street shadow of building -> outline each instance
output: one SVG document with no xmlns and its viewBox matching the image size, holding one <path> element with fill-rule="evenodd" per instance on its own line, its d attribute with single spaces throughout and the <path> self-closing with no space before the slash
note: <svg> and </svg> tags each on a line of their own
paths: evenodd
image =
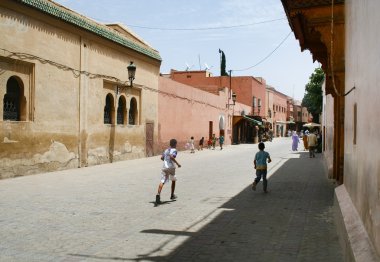
<svg viewBox="0 0 380 262">
<path fill-rule="evenodd" d="M 327 179 L 323 171 L 321 159 L 316 158 L 310 159 L 307 152 L 300 152 L 300 158 L 290 158 L 277 170 L 269 177 L 268 186 L 270 192 L 266 194 L 262 192 L 262 182 L 258 185 L 256 191 L 252 191 L 251 186 L 247 187 L 237 195 L 223 205 L 219 207 L 222 211 L 217 217 L 197 232 L 169 231 L 154 229 L 148 229 L 141 233 L 160 234 L 178 236 L 188 236 L 187 240 L 167 256 L 154 256 L 155 251 L 165 247 L 163 245 L 150 254 L 142 255 L 134 260 L 155 261 L 343 261 L 340 249 L 332 212 L 334 184 Z"/>
</svg>

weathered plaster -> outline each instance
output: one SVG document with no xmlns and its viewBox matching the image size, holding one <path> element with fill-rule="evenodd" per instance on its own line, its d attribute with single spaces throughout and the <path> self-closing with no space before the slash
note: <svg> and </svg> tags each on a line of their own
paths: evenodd
<svg viewBox="0 0 380 262">
<path fill-rule="evenodd" d="M 80 26 L 75 26 L 63 19 L 58 19 L 55 15 L 47 15 L 45 10 L 31 8 L 22 4 L 29 1 L 15 1 L 5 0 L 0 2 L 0 26 L 1 43 L 0 58 L 0 99 L 6 92 L 6 83 L 10 77 L 16 76 L 23 84 L 26 103 L 25 118 L 20 121 L 2 121 L 2 107 L 0 107 L 0 163 L 7 163 L 0 167 L 0 178 L 10 177 L 67 168 L 82 167 L 94 164 L 99 164 L 145 156 L 145 123 L 148 119 L 154 126 L 153 141 L 158 144 L 157 95 L 160 61 L 158 52 L 149 47 L 145 47 L 156 54 L 151 56 L 122 44 L 116 44 L 123 36 L 116 32 L 110 33 L 115 39 L 103 37 L 102 33 L 112 30 L 102 25 L 93 25 L 93 28 L 103 28 L 103 32 L 93 33 Z M 119 96 L 125 96 L 127 111 L 131 98 L 136 99 L 138 121 L 132 126 L 126 122 L 122 125 L 115 124 Z M 104 107 L 107 94 L 111 94 L 114 100 L 112 125 L 104 124 Z M 133 88 L 127 87 L 128 75 L 126 67 L 130 61 L 134 61 L 137 69 Z M 122 86 L 120 93 L 116 93 L 118 84 Z M 47 5 L 55 5 L 52 1 Z"/>
</svg>

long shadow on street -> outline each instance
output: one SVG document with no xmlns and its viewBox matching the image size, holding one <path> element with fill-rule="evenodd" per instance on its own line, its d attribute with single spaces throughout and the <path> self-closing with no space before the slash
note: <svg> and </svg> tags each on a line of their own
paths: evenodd
<svg viewBox="0 0 380 262">
<path fill-rule="evenodd" d="M 152 229 L 144 230 L 143 233 L 180 235 L 189 236 L 189 239 L 167 256 L 163 257 L 142 256 L 135 260 L 153 261 L 293 261 L 342 261 L 342 257 L 332 213 L 334 184 L 326 178 L 320 153 L 316 158 L 309 158 L 308 153 L 302 151 L 299 158 L 290 158 L 268 179 L 269 194 L 262 193 L 262 183 L 258 184 L 257 191 L 252 191 L 250 186 L 220 207 L 223 211 L 212 221 L 196 233 L 158 230 Z"/>
</svg>

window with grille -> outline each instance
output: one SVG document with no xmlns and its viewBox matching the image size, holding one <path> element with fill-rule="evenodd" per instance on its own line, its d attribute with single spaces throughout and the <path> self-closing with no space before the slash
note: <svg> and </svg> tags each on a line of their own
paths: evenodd
<svg viewBox="0 0 380 262">
<path fill-rule="evenodd" d="M 124 124 L 125 120 L 124 118 L 125 106 L 125 101 L 124 97 L 120 97 L 118 102 L 117 115 L 117 124 L 121 124 L 120 125 Z"/>
<path fill-rule="evenodd" d="M 106 97 L 106 103 L 104 109 L 104 124 L 112 124 L 112 113 L 111 115 L 112 107 L 112 97 L 109 93 Z"/>
<path fill-rule="evenodd" d="M 7 82 L 6 90 L 6 94 L 4 95 L 3 102 L 3 120 L 18 121 L 20 121 L 20 106 L 21 92 L 19 84 L 16 78 L 15 77 L 11 77 Z"/>
<path fill-rule="evenodd" d="M 135 98 L 132 98 L 130 102 L 130 106 L 129 113 L 128 117 L 129 119 L 128 123 L 131 125 L 136 125 L 137 123 L 136 119 L 137 117 L 137 103 Z"/>
</svg>

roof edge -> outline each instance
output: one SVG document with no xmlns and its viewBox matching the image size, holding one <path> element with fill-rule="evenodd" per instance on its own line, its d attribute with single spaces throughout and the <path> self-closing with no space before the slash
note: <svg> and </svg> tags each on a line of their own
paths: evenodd
<svg viewBox="0 0 380 262">
<path fill-rule="evenodd" d="M 157 60 L 162 61 L 162 59 L 157 50 L 149 49 L 135 43 L 118 34 L 112 29 L 106 26 L 91 20 L 88 18 L 66 8 L 52 1 L 42 0 L 16 0 L 25 5 L 36 9 L 42 12 L 55 17 L 68 23 L 81 28 L 114 42 L 129 48 L 133 50 Z"/>
</svg>

